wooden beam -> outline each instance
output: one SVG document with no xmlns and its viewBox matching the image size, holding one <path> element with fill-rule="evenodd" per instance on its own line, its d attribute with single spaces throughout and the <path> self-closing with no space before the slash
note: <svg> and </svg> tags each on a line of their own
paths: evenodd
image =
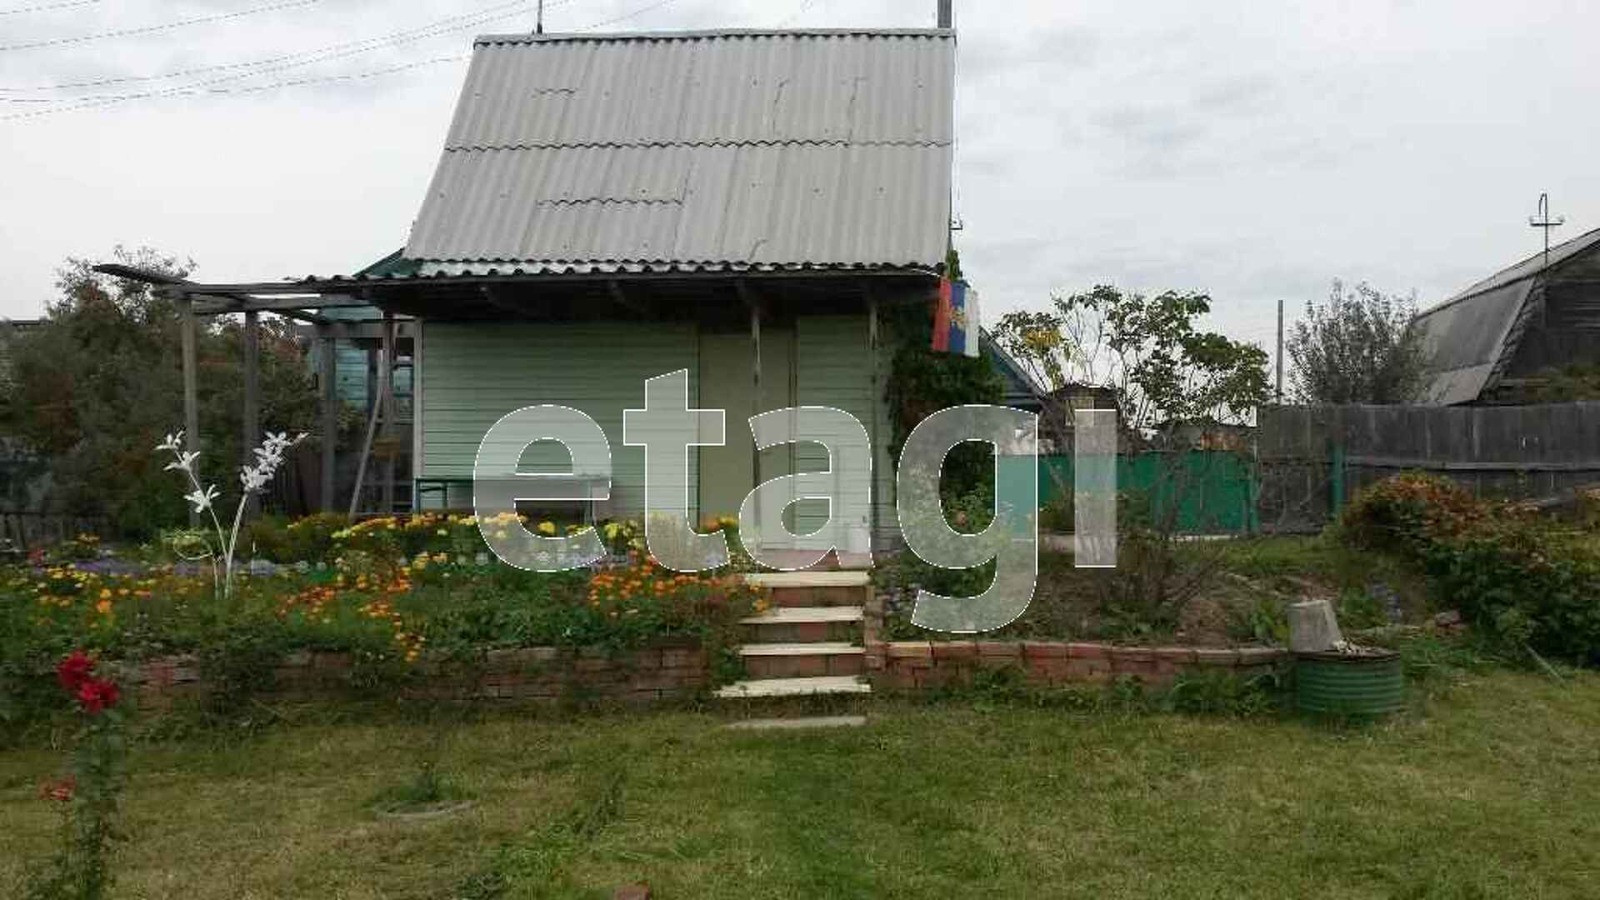
<svg viewBox="0 0 1600 900">
<path fill-rule="evenodd" d="M 607 290 L 614 303 L 642 318 L 649 318 L 649 312 L 647 308 L 636 299 L 626 295 L 621 282 L 614 278 L 608 280 L 606 284 Z"/>
<path fill-rule="evenodd" d="M 200 448 L 197 385 L 197 325 L 191 301 L 185 299 L 182 304 L 181 339 L 181 354 L 185 432 L 185 451 L 198 453 Z M 200 523 L 199 510 L 190 510 L 190 527 L 198 527 Z"/>
<path fill-rule="evenodd" d="M 337 452 L 338 412 L 336 342 L 330 331 L 324 326 L 318 329 L 320 355 L 321 431 L 322 438 L 319 506 L 324 512 L 335 511 L 335 496 Z"/>
<path fill-rule="evenodd" d="M 485 303 L 500 311 L 505 312 L 517 318 L 530 318 L 529 311 L 507 300 L 496 290 L 494 286 L 485 284 L 478 287 L 478 295 Z M 385 318 L 386 324 L 393 317 L 386 314 Z"/>
<path fill-rule="evenodd" d="M 315 279 L 296 282 L 270 282 L 187 285 L 196 293 L 217 296 L 242 295 L 346 295 L 357 289 L 371 291 L 374 302 L 380 301 L 379 292 L 388 288 L 405 288 L 414 290 L 451 288 L 466 289 L 481 284 L 538 284 L 618 282 L 686 282 L 727 281 L 746 278 L 766 280 L 919 279 L 937 278 L 937 271 L 918 268 L 864 270 L 846 269 L 724 270 L 716 271 L 512 273 L 475 275 L 348 279 Z"/>
<path fill-rule="evenodd" d="M 115 263 L 93 265 L 92 270 L 98 273 L 154 285 L 178 285 L 191 283 L 184 279 L 167 273 L 138 267 Z"/>
<path fill-rule="evenodd" d="M 243 465 L 253 465 L 254 450 L 260 442 L 259 325 L 259 313 L 251 311 L 245 313 L 243 335 L 243 394 L 241 455 Z M 259 495 L 251 495 L 248 501 L 248 509 L 253 514 L 259 512 Z"/>
<path fill-rule="evenodd" d="M 341 308 L 356 308 L 372 305 L 365 299 L 345 296 L 308 294 L 303 291 L 297 296 L 253 297 L 248 295 L 219 293 L 202 290 L 189 291 L 194 297 L 205 298 L 195 306 L 198 314 L 208 315 L 237 313 L 249 310 L 286 313 L 305 312 L 312 309 Z"/>
</svg>

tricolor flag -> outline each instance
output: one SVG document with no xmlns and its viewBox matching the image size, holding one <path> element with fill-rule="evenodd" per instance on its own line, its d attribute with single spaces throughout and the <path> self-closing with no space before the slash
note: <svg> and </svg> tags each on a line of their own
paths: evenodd
<svg viewBox="0 0 1600 900">
<path fill-rule="evenodd" d="M 941 279 L 934 317 L 932 349 L 938 352 L 960 353 L 970 357 L 979 357 L 979 335 L 980 325 L 977 293 L 966 282 Z"/>
</svg>

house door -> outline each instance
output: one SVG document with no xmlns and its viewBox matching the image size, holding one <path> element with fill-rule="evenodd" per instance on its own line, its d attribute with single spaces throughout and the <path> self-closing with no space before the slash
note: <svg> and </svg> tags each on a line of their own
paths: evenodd
<svg viewBox="0 0 1600 900">
<path fill-rule="evenodd" d="M 737 516 L 741 503 L 759 479 L 766 480 L 792 471 L 792 445 L 783 445 L 761 453 L 759 473 L 748 418 L 758 412 L 792 406 L 794 333 L 791 329 L 763 328 L 761 334 L 761 399 L 757 403 L 753 344 L 749 332 L 701 333 L 699 340 L 699 408 L 725 410 L 725 444 L 721 447 L 699 447 L 699 518 Z"/>
</svg>

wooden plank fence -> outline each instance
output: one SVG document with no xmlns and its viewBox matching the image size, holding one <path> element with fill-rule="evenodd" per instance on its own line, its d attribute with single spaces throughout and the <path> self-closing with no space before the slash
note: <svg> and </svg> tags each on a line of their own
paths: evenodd
<svg viewBox="0 0 1600 900">
<path fill-rule="evenodd" d="M 1257 451 L 1260 485 L 1260 518 L 1263 529 L 1281 531 L 1314 530 L 1324 526 L 1348 498 L 1365 485 L 1410 469 L 1447 475 L 1482 496 L 1545 499 L 1571 493 L 1575 488 L 1600 482 L 1600 401 L 1515 407 L 1319 406 L 1264 406 L 1258 413 Z"/>
</svg>

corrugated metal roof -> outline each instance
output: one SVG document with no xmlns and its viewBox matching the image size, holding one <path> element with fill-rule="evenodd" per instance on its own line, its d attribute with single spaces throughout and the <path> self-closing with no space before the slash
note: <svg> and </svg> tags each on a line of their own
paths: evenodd
<svg viewBox="0 0 1600 900">
<path fill-rule="evenodd" d="M 1473 402 L 1489 387 L 1498 364 L 1516 350 L 1506 343 L 1545 266 L 1545 255 L 1541 252 L 1476 283 L 1447 300 L 1417 316 L 1414 324 L 1422 329 L 1431 382 L 1424 390 L 1424 402 L 1445 405 Z M 1553 272 L 1570 259 L 1600 246 L 1600 228 L 1549 248 L 1549 269 Z"/>
<path fill-rule="evenodd" d="M 404 253 L 428 271 L 467 272 L 489 263 L 540 269 L 679 266 L 929 266 L 942 262 L 948 238 L 954 38 L 949 31 L 813 31 L 480 37 L 441 161 Z"/>
</svg>

